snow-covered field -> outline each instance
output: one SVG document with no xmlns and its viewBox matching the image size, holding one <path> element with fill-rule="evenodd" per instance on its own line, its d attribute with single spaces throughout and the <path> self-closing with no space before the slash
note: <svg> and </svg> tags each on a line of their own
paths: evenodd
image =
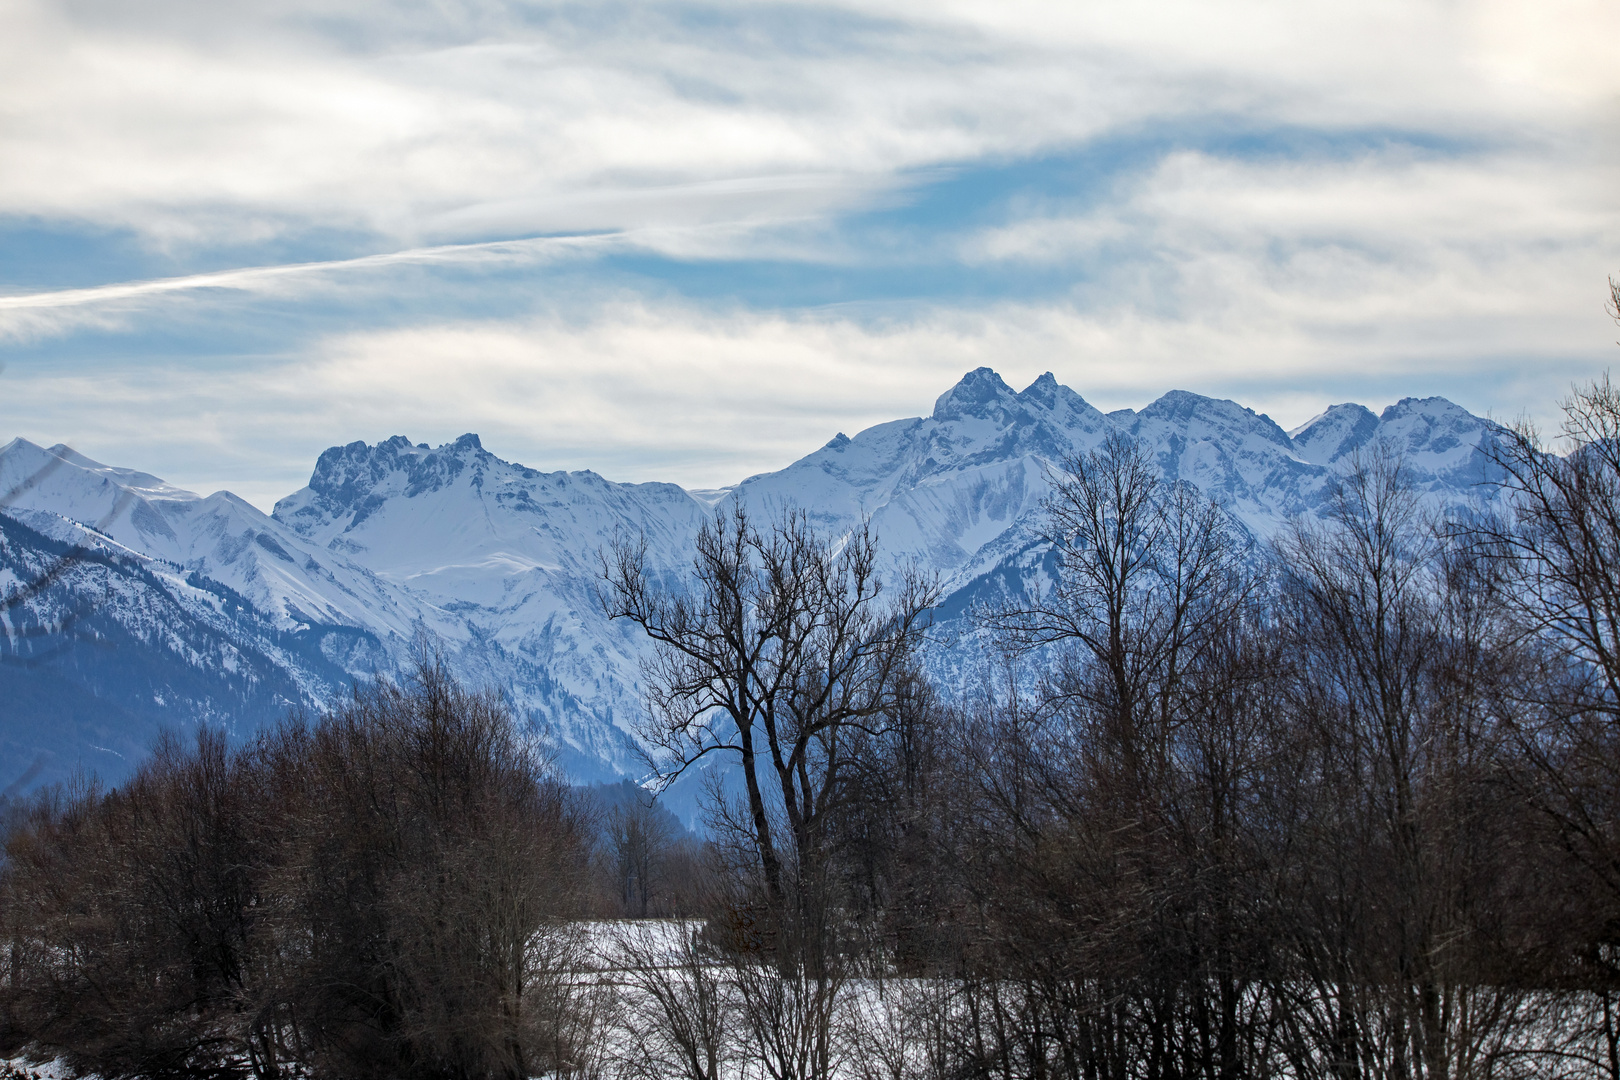
<svg viewBox="0 0 1620 1080">
<path fill-rule="evenodd" d="M 535 992 L 565 1007 L 560 1039 L 575 1048 L 571 1069 L 539 1075 L 546 1080 L 789 1080 L 942 1080 L 960 1073 L 964 1051 L 983 1040 L 971 1030 L 975 1008 L 962 985 L 948 979 L 902 978 L 871 973 L 823 980 L 787 977 L 770 964 L 723 957 L 705 946 L 699 920 L 586 921 L 558 926 L 535 942 Z M 1593 994 L 1555 994 L 1486 987 L 1450 993 L 1448 1008 L 1455 1009 L 1457 1076 L 1581 1078 L 1610 1075 L 1608 1032 L 1614 1032 L 1614 1002 Z M 70 1080 L 72 1073 L 61 1061 L 33 1062 L 22 1056 L 0 1060 L 0 1080 Z M 1281 1078 L 1306 1075 L 1280 1047 L 1268 1056 L 1266 1074 Z M 1298 1007 L 1330 1017 L 1342 1001 L 1309 1001 L 1310 990 L 1300 986 Z M 1356 1075 L 1380 1075 L 1375 1059 L 1379 1032 L 1363 1032 L 1374 1052 Z M 1010 982 L 998 990 L 1003 1003 L 1015 1002 L 1021 990 Z"/>
</svg>

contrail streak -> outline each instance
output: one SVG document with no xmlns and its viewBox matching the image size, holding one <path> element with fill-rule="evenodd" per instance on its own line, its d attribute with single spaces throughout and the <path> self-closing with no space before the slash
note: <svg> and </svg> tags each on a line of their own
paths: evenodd
<svg viewBox="0 0 1620 1080">
<path fill-rule="evenodd" d="M 426 247 L 346 259 L 252 267 L 160 279 L 35 293 L 0 296 L 0 311 L 73 307 L 163 293 L 206 288 L 248 289 L 261 282 L 307 274 L 370 268 L 395 264 L 455 261 L 471 256 L 538 256 L 554 251 L 577 250 L 624 238 L 625 233 L 616 232 L 494 241 Z"/>
</svg>

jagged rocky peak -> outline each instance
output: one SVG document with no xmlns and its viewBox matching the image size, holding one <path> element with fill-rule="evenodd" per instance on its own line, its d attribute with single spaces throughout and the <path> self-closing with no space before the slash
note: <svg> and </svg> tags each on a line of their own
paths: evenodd
<svg viewBox="0 0 1620 1080">
<path fill-rule="evenodd" d="M 1336 465 L 1355 453 L 1375 446 L 1401 457 L 1417 475 L 1428 476 L 1463 469 L 1480 477 L 1484 476 L 1482 456 L 1498 425 L 1475 416 L 1446 398 L 1405 398 L 1376 414 L 1358 404 L 1336 404 L 1290 433 L 1297 456 L 1315 465 Z"/>
<path fill-rule="evenodd" d="M 1019 408 L 1019 397 L 994 370 L 988 367 L 980 367 L 968 373 L 953 387 L 937 399 L 932 416 L 937 421 L 953 421 L 970 417 L 1005 422 L 1010 418 L 1009 414 Z"/>
<path fill-rule="evenodd" d="M 1314 464 L 1325 465 L 1355 451 L 1367 443 L 1377 431 L 1380 419 L 1369 409 L 1354 402 L 1334 405 L 1289 433 L 1296 453 L 1301 459 Z"/>
<path fill-rule="evenodd" d="M 1044 373 L 1017 395 L 1020 401 L 1051 411 L 1061 403 L 1068 403 L 1069 398 L 1084 404 L 1083 399 L 1068 388 L 1058 383 L 1054 375 L 1049 371 Z"/>
<path fill-rule="evenodd" d="M 1072 389 L 1058 382 L 1051 372 L 1046 372 L 1018 394 L 1019 401 L 1049 414 L 1054 421 L 1066 427 L 1094 431 L 1106 422 L 1104 415 Z"/>
<path fill-rule="evenodd" d="M 1404 398 L 1385 409 L 1379 419 L 1378 441 L 1408 464 L 1416 480 L 1430 482 L 1444 478 L 1447 485 L 1473 488 L 1494 483 L 1501 478 L 1500 467 L 1491 459 L 1490 449 L 1502 427 L 1493 421 L 1475 416 L 1444 397 Z"/>
<path fill-rule="evenodd" d="M 969 372 L 937 401 L 931 418 L 939 423 L 967 419 L 988 420 L 1000 426 L 1025 425 L 1049 421 L 1064 429 L 1077 428 L 1091 432 L 1104 422 L 1103 415 L 1072 389 L 1059 383 L 1051 372 L 1045 372 L 1022 391 L 1016 393 L 992 368 L 982 367 Z"/>
<path fill-rule="evenodd" d="M 1484 432 L 1495 429 L 1497 425 L 1473 415 L 1461 407 L 1442 397 L 1414 398 L 1409 397 L 1387 407 L 1379 418 L 1379 425 L 1388 437 L 1398 435 L 1404 445 L 1395 448 L 1411 452 L 1448 453 L 1465 444 L 1475 445 Z"/>
<path fill-rule="evenodd" d="M 427 444 L 413 444 L 405 436 L 397 435 L 373 446 L 358 440 L 342 446 L 333 446 L 319 455 L 308 486 L 313 490 L 325 494 L 337 494 L 360 485 L 373 484 L 386 475 L 402 467 L 402 459 L 414 459 L 430 451 Z"/>
<path fill-rule="evenodd" d="M 469 466 L 479 471 L 498 460 L 482 447 L 478 434 L 468 433 L 436 448 L 397 435 L 373 445 L 360 441 L 329 448 L 318 459 L 306 488 L 277 502 L 273 516 L 303 533 L 318 523 L 354 512 L 360 520 L 381 500 L 398 494 L 409 498 L 440 489 L 456 480 Z"/>
</svg>

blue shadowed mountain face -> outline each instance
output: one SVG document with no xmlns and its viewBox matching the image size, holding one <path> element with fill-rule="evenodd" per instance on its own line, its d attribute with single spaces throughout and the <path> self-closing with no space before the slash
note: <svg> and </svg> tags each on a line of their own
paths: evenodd
<svg viewBox="0 0 1620 1080">
<path fill-rule="evenodd" d="M 6 492 L 0 560 L 7 605 L 0 705 L 0 787 L 60 779 L 78 763 L 118 776 L 161 724 L 221 723 L 244 735 L 295 705 L 317 708 L 353 680 L 396 668 L 423 634 L 437 640 L 469 682 L 501 687 L 520 714 L 557 746 L 562 765 L 583 782 L 640 774 L 632 730 L 641 705 L 640 668 L 645 646 L 626 626 L 605 620 L 595 600 L 599 552 L 619 536 L 645 536 L 652 570 L 673 584 L 689 567 L 692 539 L 709 515 L 736 500 L 765 515 L 796 506 L 833 534 L 869 519 L 881 540 L 888 574 L 913 565 L 939 576 L 946 596 L 936 616 L 942 642 L 928 661 L 949 689 L 973 637 L 950 632 L 978 598 L 1006 591 L 1051 570 L 1039 534 L 1053 471 L 1117 431 L 1144 441 L 1166 478 L 1196 485 L 1257 539 L 1322 506 L 1336 475 L 1357 454 L 1382 446 L 1396 452 L 1436 510 L 1490 496 L 1485 448 L 1498 428 L 1441 398 L 1405 399 L 1376 415 L 1359 405 L 1337 405 L 1292 433 L 1237 403 L 1176 391 L 1137 412 L 1102 413 L 1047 373 L 1019 392 L 982 367 L 939 396 L 931 416 L 894 420 L 830 442 L 788 467 L 715 492 L 690 493 L 672 484 L 619 484 L 589 472 L 545 472 L 499 459 L 470 434 L 436 448 L 398 437 L 332 448 L 320 456 L 308 486 L 280 501 L 271 516 L 226 493 L 202 498 L 148 475 L 17 439 L 0 450 L 0 492 Z"/>
<path fill-rule="evenodd" d="M 292 708 L 317 706 L 350 681 L 346 668 L 378 654 L 379 641 L 365 629 L 351 626 L 283 628 L 227 586 L 179 567 L 136 554 L 85 529 L 70 543 L 44 534 L 0 513 L 0 580 L 5 580 L 5 637 L 0 647 L 0 762 L 6 763 L 0 784 L 7 792 L 63 778 L 82 768 L 115 782 L 142 757 L 161 728 L 184 730 L 208 723 L 239 737 L 274 721 Z"/>
</svg>

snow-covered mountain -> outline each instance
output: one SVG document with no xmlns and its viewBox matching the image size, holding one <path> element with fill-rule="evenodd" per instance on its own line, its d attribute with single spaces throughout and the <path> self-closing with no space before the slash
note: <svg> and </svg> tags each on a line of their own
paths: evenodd
<svg viewBox="0 0 1620 1080">
<path fill-rule="evenodd" d="M 206 575 L 239 593 L 284 630 L 334 627 L 337 636 L 326 647 L 343 652 L 357 627 L 384 636 L 410 634 L 416 610 L 369 569 L 309 544 L 257 508 L 227 491 L 203 497 L 141 472 L 103 465 L 60 445 L 45 449 L 17 438 L 0 451 L 0 510 L 59 540 L 76 544 L 88 531 L 115 542 L 130 552 Z"/>
<path fill-rule="evenodd" d="M 1442 398 L 1405 399 L 1376 416 L 1360 405 L 1337 405 L 1292 433 L 1234 402 L 1173 390 L 1142 410 L 1103 414 L 1048 373 L 1017 393 L 989 368 L 979 368 L 939 398 L 931 416 L 880 424 L 850 439 L 840 434 L 824 447 L 778 472 L 748 478 L 733 490 L 752 504 L 806 506 L 826 528 L 839 530 L 868 514 L 893 561 L 911 560 L 941 574 L 948 592 L 963 588 L 1032 542 L 1051 473 L 1065 458 L 1098 446 L 1109 431 L 1123 431 L 1147 444 L 1166 478 L 1190 481 L 1221 504 L 1257 537 L 1270 536 L 1287 519 L 1319 508 L 1331 479 L 1356 452 L 1381 442 L 1400 454 L 1415 483 L 1442 503 L 1474 496 L 1488 466 L 1480 447 L 1497 427 Z"/>
<path fill-rule="evenodd" d="M 195 572 L 136 553 L 88 529 L 74 528 L 71 542 L 47 536 L 4 514 L 0 516 L 0 703 L 0 795 L 19 785 L 62 778 L 80 764 L 106 777 L 116 778 L 143 755 L 160 728 L 207 722 L 240 735 L 272 722 L 293 707 L 318 705 L 347 682 L 347 673 L 322 651 L 320 637 L 279 627 L 238 593 Z"/>
<path fill-rule="evenodd" d="M 1487 472 L 1481 448 L 1496 426 L 1440 398 L 1404 400 L 1377 415 L 1358 405 L 1337 405 L 1291 433 L 1236 403 L 1175 391 L 1141 410 L 1104 414 L 1048 374 L 1017 393 L 990 369 L 981 367 L 939 397 L 931 416 L 892 421 L 831 442 L 782 470 L 751 477 L 726 490 L 693 493 L 670 484 L 620 484 L 588 472 L 542 472 L 496 458 L 472 434 L 435 448 L 400 437 L 331 448 L 320 456 L 308 484 L 265 514 L 225 491 L 201 498 L 144 473 L 102 465 L 61 446 L 44 449 L 19 439 L 0 449 L 0 511 L 21 523 L 8 557 L 5 680 L 23 657 L 14 628 L 51 618 L 42 597 L 15 599 L 20 581 L 52 558 L 40 545 L 88 544 L 104 562 L 62 578 L 58 591 L 104 594 L 114 566 L 134 583 L 95 609 L 122 634 L 163 621 L 150 611 L 185 611 L 221 643 L 265 659 L 257 684 L 279 700 L 320 704 L 351 678 L 395 667 L 425 632 L 472 681 L 501 686 L 524 715 L 559 740 L 565 766 L 582 779 L 603 779 L 638 769 L 630 729 L 640 704 L 638 674 L 642 645 L 625 625 L 608 623 L 594 601 L 600 551 L 617 536 L 646 536 L 655 569 L 676 582 L 689 562 L 692 538 L 708 516 L 735 499 L 766 515 L 793 505 L 834 533 L 870 517 L 892 568 L 909 563 L 938 574 L 948 595 L 941 612 L 955 618 L 988 576 L 1028 563 L 1052 469 L 1118 430 L 1146 442 L 1167 477 L 1194 482 L 1258 537 L 1320 506 L 1333 477 L 1352 455 L 1379 442 L 1399 452 L 1417 482 L 1439 503 L 1470 499 Z M 0 699 L 0 734 L 42 723 L 37 708 Z M 206 708 L 174 711 L 176 723 L 192 722 L 236 692 L 220 689 Z M 207 597 L 238 597 L 234 614 Z"/>
<path fill-rule="evenodd" d="M 323 452 L 307 487 L 278 502 L 272 517 L 306 544 L 362 566 L 416 605 L 418 622 L 453 652 L 467 678 L 504 687 L 515 703 L 558 736 L 569 749 L 567 765 L 589 777 L 605 768 L 632 772 L 639 767 L 628 734 L 639 704 L 638 674 L 641 643 L 626 626 L 606 621 L 595 598 L 600 552 L 619 536 L 648 538 L 653 569 L 676 574 L 688 563 L 691 542 L 710 510 L 676 484 L 615 484 L 589 471 L 545 473 L 501 460 L 483 448 L 474 434 L 437 448 L 396 437 L 373 446 L 358 442 Z"/>
</svg>

